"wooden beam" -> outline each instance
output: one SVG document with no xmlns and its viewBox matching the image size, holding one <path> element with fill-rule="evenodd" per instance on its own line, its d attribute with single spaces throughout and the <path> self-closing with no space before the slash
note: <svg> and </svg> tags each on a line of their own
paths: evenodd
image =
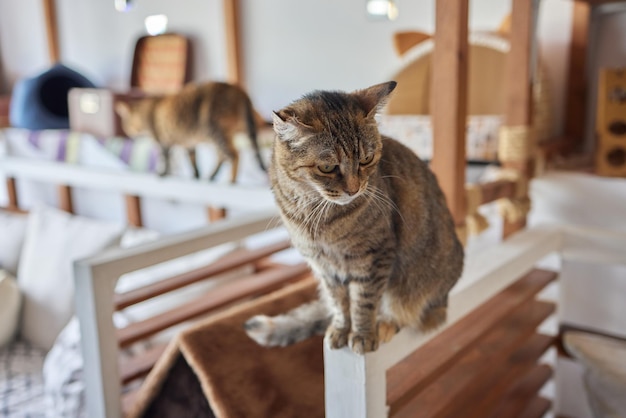
<svg viewBox="0 0 626 418">
<path fill-rule="evenodd" d="M 127 219 L 128 224 L 137 227 L 142 227 L 143 225 L 142 217 L 141 212 L 141 201 L 139 196 L 133 195 L 126 195 L 125 198 L 126 207 Z"/>
<path fill-rule="evenodd" d="M 45 21 L 49 56 L 50 62 L 54 64 L 60 60 L 60 55 L 58 31 L 58 27 L 56 15 L 56 0 L 43 0 L 44 15 Z"/>
<path fill-rule="evenodd" d="M 282 241 L 253 250 L 247 249 L 239 249 L 206 266 L 186 272 L 176 276 L 160 280 L 154 283 L 120 294 L 116 294 L 114 301 L 116 311 L 130 306 L 181 288 L 197 282 L 201 280 L 205 280 L 219 275 L 265 258 L 275 253 L 288 248 L 292 245 L 289 240 Z"/>
<path fill-rule="evenodd" d="M 59 201 L 59 208 L 64 211 L 70 213 L 74 213 L 72 193 L 71 187 L 66 185 L 58 185 L 57 190 Z"/>
<path fill-rule="evenodd" d="M 531 68 L 534 38 L 535 0 L 514 0 L 512 5 L 511 47 L 508 55 L 506 80 L 507 96 L 505 107 L 505 123 L 509 126 L 530 125 L 532 121 L 532 72 Z"/>
<path fill-rule="evenodd" d="M 126 327 L 117 330 L 117 339 L 120 347 L 125 347 L 177 324 L 196 318 L 213 311 L 250 297 L 266 294 L 290 283 L 307 278 L 314 280 L 306 263 L 284 266 L 241 278 L 235 281 L 229 282 L 215 288 L 201 296 L 180 306 L 156 315 L 142 321 L 132 323 Z"/>
<path fill-rule="evenodd" d="M 7 191 L 8 197 L 8 209 L 19 209 L 19 204 L 17 194 L 16 179 L 13 177 L 7 177 L 6 182 Z"/>
<path fill-rule="evenodd" d="M 436 4 L 436 28 L 434 36 L 435 46 L 432 59 L 431 110 L 434 139 L 431 168 L 437 177 L 457 226 L 464 225 L 466 212 L 465 189 L 465 170 L 466 162 L 465 139 L 467 108 L 468 37 L 468 0 L 451 1 L 438 0 Z"/>
<path fill-rule="evenodd" d="M 513 0 L 512 6 L 511 39 L 511 48 L 508 55 L 506 81 L 507 95 L 505 107 L 505 126 L 514 129 L 518 127 L 531 127 L 533 110 L 532 89 L 534 59 L 536 14 L 538 5 L 536 0 Z M 529 179 L 533 171 L 533 165 L 534 159 L 532 155 L 535 145 L 529 142 L 526 146 L 528 150 L 528 158 L 502 162 L 504 167 L 517 170 L 523 176 Z M 505 238 L 525 227 L 527 220 L 523 219 L 515 222 L 504 221 L 503 228 L 503 234 Z M 527 137 L 527 141 L 536 141 L 530 133 Z"/>
<path fill-rule="evenodd" d="M 227 78 L 229 82 L 240 85 L 244 85 L 241 52 L 240 29 L 240 0 L 223 0 L 226 45 L 227 61 Z"/>
<path fill-rule="evenodd" d="M 573 5 L 573 11 L 569 52 L 569 62 L 567 76 L 565 125 L 564 130 L 569 149 L 575 150 L 580 149 L 584 137 L 587 101 L 587 88 L 588 76 L 586 67 L 588 50 L 589 27 L 592 7 L 589 3 L 576 1 Z"/>
</svg>

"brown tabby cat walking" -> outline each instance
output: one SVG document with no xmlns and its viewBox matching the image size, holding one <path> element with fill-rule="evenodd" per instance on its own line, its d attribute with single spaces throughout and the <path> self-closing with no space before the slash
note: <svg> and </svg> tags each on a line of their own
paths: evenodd
<svg viewBox="0 0 626 418">
<path fill-rule="evenodd" d="M 323 91 L 313 92 L 274 114 L 274 128 L 277 133 L 270 170 L 271 184 L 284 222 L 297 249 L 305 256 L 320 284 L 320 301 L 304 305 L 278 317 L 255 316 L 245 324 L 248 334 L 263 346 L 287 345 L 324 331 L 332 349 L 349 345 L 353 351 L 360 354 L 376 350 L 380 342 L 388 341 L 402 327 L 407 326 L 426 331 L 441 325 L 446 319 L 448 293 L 461 275 L 464 253 L 443 195 L 432 172 L 412 151 L 398 142 L 379 134 L 374 115 L 397 84 L 389 82 L 351 93 Z"/>
<path fill-rule="evenodd" d="M 122 128 L 129 137 L 145 134 L 151 136 L 161 145 L 165 161 L 165 168 L 162 174 L 169 173 L 169 148 L 174 145 L 184 145 L 188 150 L 196 178 L 199 177 L 195 156 L 195 144 L 213 140 L 218 148 L 218 164 L 209 179 L 214 179 L 225 160 L 231 161 L 231 182 L 234 183 L 237 177 L 239 156 L 234 144 L 234 135 L 239 132 L 246 132 L 251 140 L 260 168 L 265 171 L 258 144 L 254 110 L 247 94 L 238 86 L 220 82 L 210 82 L 202 84 L 190 84 L 174 95 L 147 98 L 131 103 L 117 102 L 115 108 L 122 121 Z"/>
</svg>

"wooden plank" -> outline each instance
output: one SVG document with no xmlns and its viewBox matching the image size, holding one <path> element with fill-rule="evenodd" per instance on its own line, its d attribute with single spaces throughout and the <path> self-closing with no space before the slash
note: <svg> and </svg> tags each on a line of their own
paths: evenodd
<svg viewBox="0 0 626 418">
<path fill-rule="evenodd" d="M 306 263 L 269 270 L 225 284 L 206 293 L 201 297 L 176 308 L 142 321 L 134 323 L 124 328 L 117 330 L 117 339 L 120 347 L 125 347 L 156 333 L 175 325 L 202 315 L 242 299 L 270 292 L 288 283 L 301 279 L 311 273 Z"/>
<path fill-rule="evenodd" d="M 544 385 L 551 377 L 553 373 L 550 366 L 545 364 L 536 366 L 527 375 L 523 377 L 507 395 L 502 400 L 493 413 L 489 415 L 489 418 L 510 417 L 516 417 L 525 411 L 530 402 Z"/>
<path fill-rule="evenodd" d="M 213 206 L 207 208 L 209 222 L 213 222 L 218 221 L 226 218 L 226 209 L 224 208 L 212 207 Z"/>
<path fill-rule="evenodd" d="M 504 316 L 508 315 L 535 295 L 556 278 L 556 273 L 535 269 L 493 297 L 419 349 L 387 371 L 387 400 L 391 407 L 392 413 L 406 403 L 430 384 L 440 375 L 453 367 L 456 361 L 480 343 L 480 338 L 495 327 Z"/>
<path fill-rule="evenodd" d="M 588 82 L 587 66 L 588 44 L 591 10 L 590 2 L 576 1 L 573 4 L 571 34 L 569 50 L 569 61 L 567 75 L 565 123 L 564 130 L 566 138 L 569 143 L 569 148 L 575 150 L 581 150 L 585 129 L 586 112 L 588 96 L 587 88 Z"/>
<path fill-rule="evenodd" d="M 525 305 L 503 320 L 497 328 L 487 334 L 478 345 L 461 357 L 454 366 L 399 409 L 392 416 L 401 418 L 436 417 L 454 417 L 463 416 L 483 396 L 497 385 L 502 383 L 500 379 L 511 365 L 533 361 L 536 352 L 530 347 L 536 343 L 534 338 L 530 338 L 537 326 L 555 311 L 555 304 L 535 301 Z"/>
<path fill-rule="evenodd" d="M 199 268 L 171 278 L 161 280 L 153 284 L 146 286 L 127 292 L 115 295 L 114 303 L 116 310 L 120 310 L 132 305 L 194 283 L 226 272 L 264 258 L 279 251 L 289 248 L 291 245 L 289 240 L 285 240 L 253 250 L 247 249 L 240 249 L 228 254 L 207 266 Z"/>
<path fill-rule="evenodd" d="M 59 207 L 60 209 L 69 213 L 74 213 L 73 205 L 72 190 L 70 186 L 64 185 L 57 185 L 57 192 L 59 200 Z"/>
<path fill-rule="evenodd" d="M 227 58 L 227 80 L 234 84 L 244 85 L 241 48 L 240 31 L 240 0 L 223 0 L 225 35 Z"/>
<path fill-rule="evenodd" d="M 137 227 L 142 227 L 143 225 L 141 207 L 141 200 L 139 196 L 135 195 L 125 195 L 126 212 L 126 216 L 128 224 Z"/>
<path fill-rule="evenodd" d="M 544 353 L 554 344 L 555 338 L 551 336 L 539 334 L 534 334 L 527 345 L 522 348 L 512 357 L 508 363 L 495 372 L 497 376 L 493 378 L 492 382 L 498 382 L 493 384 L 483 393 L 475 392 L 475 398 L 477 402 L 470 404 L 473 415 L 466 418 L 483 418 L 489 415 L 492 410 L 501 402 L 506 398 L 508 392 L 526 375 L 535 367 L 537 367 L 537 362 Z"/>
<path fill-rule="evenodd" d="M 6 181 L 6 185 L 8 198 L 8 209 L 19 209 L 19 203 L 17 193 L 16 181 L 15 177 L 7 177 Z"/>
<path fill-rule="evenodd" d="M 506 83 L 505 125 L 512 128 L 523 126 L 531 127 L 532 123 L 532 83 L 534 59 L 533 55 L 535 42 L 534 33 L 537 4 L 535 0 L 513 0 L 511 16 L 511 30 L 510 41 L 511 49 L 507 56 Z M 516 169 L 523 176 L 529 179 L 533 171 L 533 157 L 525 160 L 502 161 L 503 167 Z M 514 233 L 526 227 L 526 219 L 510 222 L 504 219 L 503 226 L 503 238 L 507 238 Z M 528 140 L 534 142 L 535 138 L 530 135 Z M 533 145 L 529 144 L 528 150 L 534 149 Z"/>
<path fill-rule="evenodd" d="M 161 344 L 144 351 L 130 359 L 124 358 L 120 358 L 119 363 L 119 373 L 122 385 L 124 385 L 136 379 L 143 377 L 148 374 L 156 362 L 165 350 L 168 344 Z"/>
<path fill-rule="evenodd" d="M 431 167 L 437 177 L 457 226 L 464 225 L 466 212 L 465 185 L 466 155 L 465 144 L 467 108 L 468 49 L 468 0 L 453 1 L 437 0 L 436 6 L 434 42 L 435 46 L 432 54 L 431 117 L 434 137 L 438 139 L 433 144 L 433 155 Z"/>
<path fill-rule="evenodd" d="M 544 417 L 546 413 L 550 410 L 552 404 L 550 400 L 539 396 L 537 396 L 528 403 L 527 408 L 516 418 L 540 418 Z"/>
<path fill-rule="evenodd" d="M 534 38 L 535 0 L 512 0 L 510 51 L 507 56 L 506 83 L 507 88 L 505 110 L 505 123 L 509 126 L 529 126 L 532 122 L 532 89 L 531 84 L 532 78 L 531 67 Z"/>
<path fill-rule="evenodd" d="M 482 192 L 482 204 L 490 203 L 501 198 L 510 198 L 515 196 L 516 184 L 515 182 L 503 180 L 484 183 L 479 184 L 481 188 Z"/>
<path fill-rule="evenodd" d="M 58 25 L 56 15 L 56 0 L 43 0 L 44 16 L 45 20 L 48 49 L 49 58 L 51 63 L 54 64 L 60 60 L 60 55 L 58 31 Z"/>
</svg>

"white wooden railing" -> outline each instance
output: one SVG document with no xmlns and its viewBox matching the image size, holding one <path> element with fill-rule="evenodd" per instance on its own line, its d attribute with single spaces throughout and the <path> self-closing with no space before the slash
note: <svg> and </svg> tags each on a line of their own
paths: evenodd
<svg viewBox="0 0 626 418">
<path fill-rule="evenodd" d="M 199 181 L 167 176 L 161 177 L 156 175 L 126 171 L 116 171 L 55 162 L 46 160 L 38 160 L 0 155 L 0 175 L 25 180 L 37 181 L 49 184 L 85 188 L 90 190 L 109 191 L 127 195 L 145 196 L 189 203 L 201 204 L 229 209 L 242 209 L 267 210 L 276 207 L 269 187 L 222 184 L 216 184 L 205 180 Z"/>
<path fill-rule="evenodd" d="M 118 191 L 131 194 L 152 195 L 226 207 L 255 204 L 256 214 L 219 222 L 191 232 L 163 238 L 155 242 L 124 250 L 110 250 L 75 264 L 75 276 L 77 312 L 81 319 L 88 417 L 122 417 L 116 337 L 112 320 L 114 287 L 120 275 L 228 242 L 237 241 L 255 233 L 277 226 L 276 213 L 269 190 L 259 190 L 192 182 L 170 178 L 160 178 L 138 174 L 102 172 L 43 161 L 34 162 L 15 158 L 0 157 L 0 174 L 58 184 Z M 347 349 L 331 350 L 324 348 L 326 417 L 387 417 L 385 371 L 465 316 L 501 290 L 532 269 L 536 262 L 553 253 L 558 253 L 564 261 L 573 260 L 594 263 L 614 263 L 626 265 L 626 233 L 571 226 L 546 226 L 523 230 L 505 241 L 467 258 L 463 276 L 451 293 L 447 324 L 437 332 L 426 335 L 419 335 L 404 329 L 390 343 L 382 345 L 377 352 L 360 357 Z"/>
</svg>

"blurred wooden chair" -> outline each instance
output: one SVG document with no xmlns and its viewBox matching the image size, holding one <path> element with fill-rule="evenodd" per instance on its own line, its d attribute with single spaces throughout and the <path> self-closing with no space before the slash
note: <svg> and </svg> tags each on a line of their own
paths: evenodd
<svg viewBox="0 0 626 418">
<path fill-rule="evenodd" d="M 156 95 L 174 93 L 191 80 L 191 42 L 186 36 L 174 33 L 168 33 L 159 35 L 139 37 L 135 45 L 129 87 L 128 91 L 123 92 L 106 89 L 72 89 L 69 94 L 70 118 L 70 129 L 89 133 L 103 137 L 123 135 L 119 118 L 114 110 L 114 103 L 118 100 L 130 101 L 149 95 Z"/>
</svg>

